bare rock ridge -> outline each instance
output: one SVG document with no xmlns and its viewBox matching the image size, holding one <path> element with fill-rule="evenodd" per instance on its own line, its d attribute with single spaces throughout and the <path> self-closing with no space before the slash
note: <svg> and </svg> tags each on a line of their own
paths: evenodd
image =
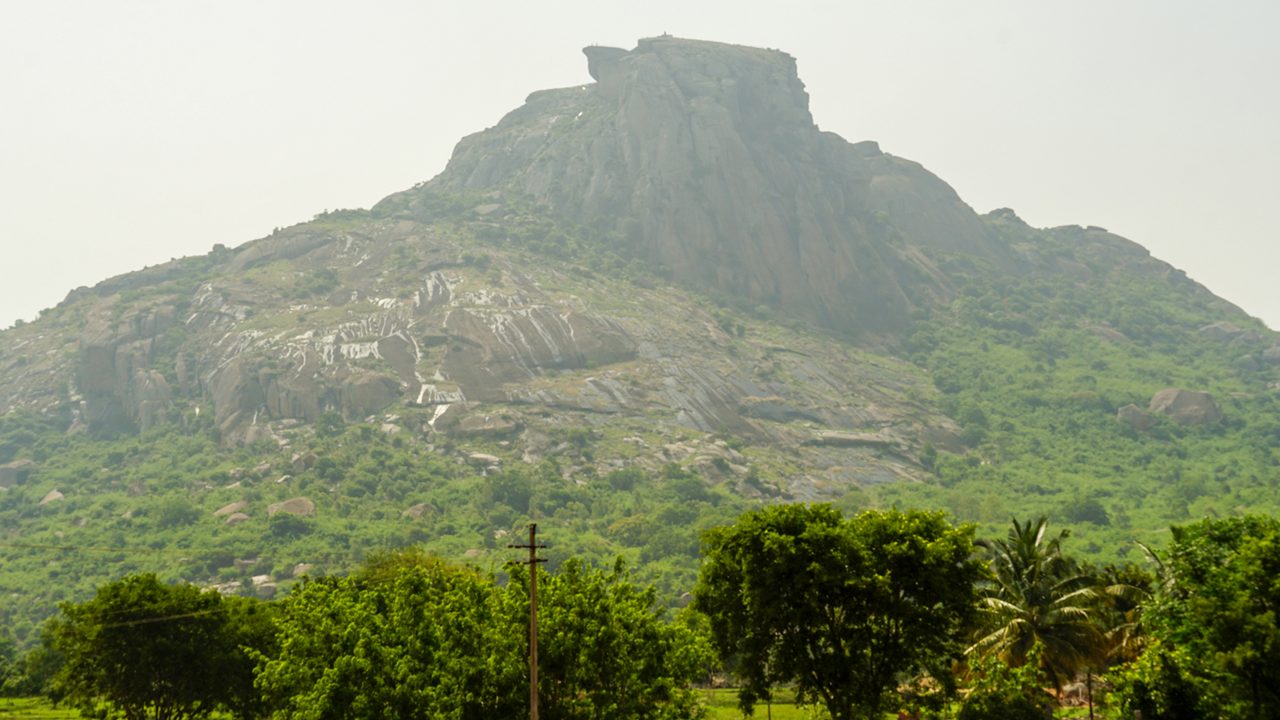
<svg viewBox="0 0 1280 720">
<path fill-rule="evenodd" d="M 949 186 L 917 164 L 881 152 L 875 143 L 850 143 L 815 126 L 794 58 L 780 51 L 663 37 L 641 40 L 633 51 L 593 46 L 585 49 L 593 85 L 537 92 L 495 127 L 462 139 L 445 171 L 426 186 L 390 197 L 374 209 L 375 214 L 421 213 L 423 195 L 441 190 L 504 191 L 527 195 L 560 215 L 609 234 L 625 253 L 662 268 L 678 282 L 771 306 L 837 330 L 889 332 L 900 327 L 911 309 L 948 297 L 952 285 L 937 266 L 941 258 L 961 254 L 999 266 L 1012 262 L 978 217 Z"/>
<path fill-rule="evenodd" d="M 1083 287 L 1169 287 L 1204 311 L 1193 332 L 1258 369 L 1280 364 L 1280 346 L 1241 311 L 1129 241 L 1096 227 L 1032 228 L 1006 208 L 978 217 L 946 184 L 916 164 L 817 129 L 793 58 L 781 52 L 664 37 L 642 40 L 634 50 L 594 47 L 584 50 L 594 84 L 535 93 L 494 127 L 461 140 L 445 172 L 430 182 L 388 197 L 372 209 L 328 213 L 254 241 L 138 271 L 79 289 L 37 322 L 7 330 L 0 345 L 0 413 L 26 412 L 54 419 L 69 431 L 108 436 L 176 424 L 215 431 L 226 444 L 281 445 L 345 418 L 448 452 L 481 472 L 546 457 L 564 458 L 564 472 L 685 463 L 715 481 L 742 483 L 745 493 L 784 491 L 795 498 L 831 497 L 851 485 L 922 477 L 930 452 L 965 452 L 970 441 L 943 408 L 934 379 L 918 365 L 889 355 L 914 309 L 942 310 L 964 285 L 1047 279 Z M 1188 388 L 1120 408 L 1116 416 L 1143 431 L 1166 417 L 1181 424 L 1215 424 L 1223 414 L 1213 398 Z M 1028 338 L 1037 328 L 993 298 L 960 304 L 981 321 Z M 1090 319 L 1089 336 L 1118 347 L 1144 342 L 1148 315 L 1138 311 L 1116 326 Z M 37 469 L 0 455 L 0 488 L 24 484 Z M 751 485 L 753 461 L 788 479 L 786 489 Z M 568 431 L 599 440 L 600 451 L 574 459 Z M 555 253 L 537 238 L 575 232 L 573 252 Z M 318 461 L 301 445 L 289 469 L 301 475 Z M 770 449 L 750 459 L 717 435 Z M 243 522 L 251 513 L 227 506 L 227 523 Z M 631 273 L 637 261 L 671 279 Z"/>
</svg>

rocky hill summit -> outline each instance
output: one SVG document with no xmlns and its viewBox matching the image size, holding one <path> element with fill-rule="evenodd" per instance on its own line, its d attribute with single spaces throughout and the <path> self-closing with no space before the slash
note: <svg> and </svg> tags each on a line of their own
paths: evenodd
<svg viewBox="0 0 1280 720">
<path fill-rule="evenodd" d="M 640 41 L 636 49 L 586 48 L 593 84 L 536 93 L 492 128 L 463 139 L 441 175 L 363 210 L 332 211 L 241 245 L 152 267 L 75 290 L 36 321 L 0 331 L 0 596 L 0 618 L 38 619 L 112 575 L 151 570 L 235 592 L 281 593 L 308 568 L 336 572 L 379 550 L 412 543 L 455 559 L 498 567 L 508 538 L 533 516 L 556 528 L 558 556 L 637 562 L 673 601 L 692 586 L 700 531 L 767 501 L 829 499 L 849 511 L 872 506 L 947 508 L 958 520 L 1005 528 L 1010 516 L 1061 518 L 1086 555 L 1119 561 L 1135 538 L 1151 544 L 1186 517 L 1280 509 L 1280 345 L 1274 332 L 1131 241 L 1097 227 L 1033 228 L 1007 208 L 977 216 L 946 184 L 914 163 L 817 129 L 793 60 L 781 52 L 662 37 Z M 127 551 L 51 558 L 44 549 L 74 546 Z"/>
<path fill-rule="evenodd" d="M 787 450 L 771 460 L 795 496 L 817 496 L 861 483 L 920 477 L 924 449 L 963 452 L 967 446 L 925 371 L 890 355 L 917 316 L 946 306 L 968 283 L 1065 276 L 1078 285 L 1159 281 L 1214 309 L 1213 319 L 1248 324 L 1250 319 L 1134 244 L 1098 228 L 1035 230 L 1005 209 L 980 218 L 943 182 L 915 163 L 817 129 L 793 58 L 783 52 L 664 37 L 641 40 L 635 49 L 585 48 L 593 84 L 534 93 L 496 126 L 463 139 L 440 176 L 364 210 L 334 212 L 237 247 L 173 262 L 79 289 L 37 323 L 8 331 L 0 353 L 0 409 L 64 417 L 69 431 L 109 436 L 164 425 L 212 422 L 226 443 L 253 443 L 333 412 L 352 420 L 395 418 L 421 436 L 508 442 L 514 455 L 528 460 L 556 452 L 548 428 L 607 427 L 620 437 L 638 428 L 658 429 L 661 449 L 602 458 L 605 465 L 640 456 L 649 465 L 697 459 L 712 475 L 742 481 L 750 464 L 708 447 L 717 433 Z"/>
<path fill-rule="evenodd" d="M 902 330 L 911 309 L 951 297 L 954 284 L 937 264 L 946 257 L 963 256 L 1006 269 L 1014 259 L 949 186 L 917 164 L 882 152 L 874 142 L 850 143 L 815 126 L 794 59 L 783 52 L 665 37 L 642 39 L 633 51 L 591 46 L 585 49 L 593 85 L 538 92 L 494 127 L 462 140 L 444 172 L 426 186 L 384 200 L 374 211 L 422 216 L 419 199 L 441 189 L 517 193 L 610 237 L 614 248 L 654 266 L 684 285 L 746 299 L 839 330 Z"/>
</svg>

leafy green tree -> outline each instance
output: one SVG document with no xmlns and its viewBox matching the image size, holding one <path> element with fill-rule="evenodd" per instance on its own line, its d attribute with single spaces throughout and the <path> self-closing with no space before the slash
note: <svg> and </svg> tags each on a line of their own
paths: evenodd
<svg viewBox="0 0 1280 720">
<path fill-rule="evenodd" d="M 258 681 L 281 718 L 442 718 L 469 719 L 519 717 L 527 713 L 528 599 L 527 572 L 516 571 L 505 589 L 473 570 L 450 565 L 416 550 L 377 557 L 352 577 L 310 580 L 284 600 L 277 654 L 261 656 Z M 699 704 L 688 686 L 706 667 L 710 648 L 688 626 L 666 620 L 652 589 L 635 585 L 620 564 L 606 573 L 571 558 L 557 572 L 540 575 L 540 716 L 549 720 L 652 718 L 656 720 L 697 717 Z"/>
<path fill-rule="evenodd" d="M 17 673 L 16 663 L 17 655 L 14 643 L 7 635 L 0 635 L 0 695 L 8 696 L 12 681 Z"/>
<path fill-rule="evenodd" d="M 1021 524 L 1015 519 L 1006 540 L 978 541 L 988 550 L 991 575 L 982 592 L 978 639 L 969 649 L 970 655 L 995 657 L 1014 667 L 1027 664 L 1031 649 L 1039 646 L 1038 662 L 1046 678 L 1056 688 L 1090 667 L 1106 645 L 1097 620 L 1102 598 L 1092 576 L 1062 554 L 1061 542 L 1068 534 L 1065 530 L 1051 538 L 1047 538 L 1047 518 Z"/>
<path fill-rule="evenodd" d="M 712 653 L 708 643 L 687 624 L 668 621 L 657 602 L 653 588 L 637 585 L 619 561 L 607 573 L 576 559 L 567 560 L 555 573 L 539 574 L 539 667 L 540 717 L 550 720 L 645 719 L 662 720 L 698 717 L 700 704 L 690 686 L 704 674 Z M 528 575 L 517 571 L 504 592 L 507 625 L 502 634 L 508 637 L 519 637 L 528 620 Z M 527 654 L 527 643 L 520 649 Z"/>
<path fill-rule="evenodd" d="M 1220 716 L 1214 709 L 1223 707 L 1216 684 L 1207 681 L 1202 670 L 1199 674 L 1193 670 L 1199 663 L 1192 659 L 1188 648 L 1166 647 L 1158 639 L 1149 644 L 1140 657 L 1120 668 L 1109 677 L 1115 687 L 1119 707 L 1126 716 L 1133 717 L 1140 711 L 1144 720 L 1198 720 L 1202 718 Z"/>
<path fill-rule="evenodd" d="M 346 578 L 322 578 L 306 582 L 285 600 L 280 620 L 280 647 L 277 655 L 260 659 L 258 683 L 275 709 L 275 717 L 293 719 L 362 718 L 385 720 L 419 718 L 464 720 L 520 716 L 524 697 L 518 635 L 514 640 L 494 631 L 503 629 L 491 581 L 474 570 L 456 567 L 414 550 L 376 558 L 358 573 Z M 508 651 L 495 653 L 495 643 Z"/>
<path fill-rule="evenodd" d="M 52 681 L 54 695 L 89 713 L 104 702 L 130 720 L 149 718 L 172 720 L 204 717 L 220 706 L 247 705 L 239 703 L 227 678 L 242 674 L 253 664 L 228 628 L 227 614 L 221 595 L 189 585 L 166 585 L 150 574 L 131 576 L 99 588 L 94 598 L 82 604 L 66 603 L 47 629 L 51 646 L 66 659 Z"/>
<path fill-rule="evenodd" d="M 1129 673 L 1136 678 L 1126 701 L 1140 708 L 1142 702 L 1158 708 L 1179 708 L 1183 701 L 1170 695 L 1184 686 L 1190 688 L 1185 694 L 1200 697 L 1207 713 L 1240 718 L 1271 718 L 1280 716 L 1280 626 L 1275 615 L 1280 609 L 1280 521 L 1270 517 L 1248 516 L 1240 518 L 1215 519 L 1173 528 L 1173 540 L 1165 560 L 1166 583 L 1144 612 L 1143 621 L 1156 640 Z M 1170 647 L 1185 652 L 1180 657 Z M 1166 681 L 1175 675 L 1179 683 Z M 1170 714 L 1152 717 L 1176 717 Z"/>
<path fill-rule="evenodd" d="M 63 656 L 51 647 L 47 635 L 42 637 L 42 642 L 14 659 L 4 685 L 0 687 L 0 695 L 11 697 L 27 697 L 49 693 L 52 681 L 63 663 Z"/>
<path fill-rule="evenodd" d="M 1038 657 L 1039 646 L 1030 649 L 1028 662 L 1018 667 L 1010 667 L 995 657 L 977 658 L 968 668 L 970 675 L 969 692 L 962 701 L 956 720 L 1044 720 L 1046 708 L 1051 706 L 1052 700 L 1043 689 L 1044 679 L 1039 669 Z"/>
<path fill-rule="evenodd" d="M 1096 586 L 1105 601 L 1100 618 L 1100 628 L 1104 634 L 1105 652 L 1102 661 L 1107 666 L 1131 661 L 1139 655 L 1147 639 L 1141 621 L 1141 613 L 1144 606 L 1151 598 L 1156 588 L 1157 576 L 1133 564 L 1119 566 L 1109 564 L 1092 573 L 1096 576 Z"/>
<path fill-rule="evenodd" d="M 980 576 L 981 566 L 972 556 L 972 528 L 952 528 L 938 512 L 867 511 L 849 520 L 830 505 L 783 505 L 746 513 L 734 525 L 711 529 L 704 537 L 705 560 L 695 592 L 695 606 L 709 617 L 713 641 L 722 658 L 734 663 L 743 684 L 739 705 L 748 713 L 759 700 L 768 699 L 773 685 L 793 681 L 800 701 L 821 701 L 833 719 L 879 718 L 888 706 L 888 696 L 902 678 L 954 653 L 962 628 L 973 618 L 974 584 Z"/>
<path fill-rule="evenodd" d="M 225 632 L 228 642 L 219 645 L 221 652 L 226 653 L 222 659 L 221 681 L 227 692 L 224 706 L 238 718 L 265 718 L 271 715 L 269 703 L 256 686 L 256 665 L 258 658 L 278 654 L 277 624 L 279 604 L 243 597 L 230 597 L 222 599 L 226 614 Z"/>
</svg>

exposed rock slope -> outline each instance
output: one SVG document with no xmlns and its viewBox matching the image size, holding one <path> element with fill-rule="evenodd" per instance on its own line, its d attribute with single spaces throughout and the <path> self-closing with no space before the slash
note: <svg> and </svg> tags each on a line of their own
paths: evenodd
<svg viewBox="0 0 1280 720">
<path fill-rule="evenodd" d="M 597 454 L 598 471 L 620 463 L 704 462 L 712 476 L 741 481 L 750 462 L 707 450 L 716 434 L 737 436 L 769 451 L 766 462 L 798 498 L 837 493 L 852 484 L 925 476 L 927 452 L 967 448 L 924 371 L 884 353 L 913 311 L 943 307 L 966 281 L 1038 276 L 1064 278 L 1075 284 L 1150 283 L 1169 285 L 1218 321 L 1200 334 L 1265 341 L 1245 315 L 1128 241 L 1096 228 L 1032 229 L 1007 210 L 978 217 L 942 182 L 918 165 L 880 152 L 874 143 L 851 144 L 814 126 L 792 57 L 779 52 L 662 37 L 642 41 L 635 50 L 587 48 L 592 85 L 537 93 L 495 127 L 462 140 L 445 172 L 431 182 L 387 198 L 371 211 L 334 212 L 241 246 L 140 271 L 76 291 L 37 323 L 6 331 L 0 350 L 0 410 L 61 416 L 70 431 L 133 432 L 168 423 L 214 423 L 228 444 L 274 439 L 285 426 L 315 422 L 328 412 L 464 444 L 503 441 L 512 456 L 532 459 L 556 452 L 552 430 L 591 426 L 620 437 L 639 428 L 657 433 L 661 448 Z M 1136 330 L 1097 324 L 1099 342 L 1127 342 Z M 861 347 L 850 342 L 848 330 L 876 330 Z M 1243 360 L 1265 366 L 1267 352 L 1252 350 Z"/>
<path fill-rule="evenodd" d="M 948 296 L 952 283 L 937 268 L 938 258 L 961 254 L 1003 267 L 1011 260 L 971 209 L 946 184 L 915 163 L 880 152 L 875 142 L 852 144 L 815 126 L 793 57 L 776 51 L 664 37 L 641 40 L 636 49 L 586 48 L 593 85 L 536 93 L 495 127 L 462 140 L 444 173 L 425 187 L 386 200 L 374 211 L 421 215 L 421 198 L 440 189 L 520 192 L 603 235 L 627 253 L 662 268 L 679 282 L 765 304 L 838 330 L 900 330 L 910 309 Z"/>
</svg>

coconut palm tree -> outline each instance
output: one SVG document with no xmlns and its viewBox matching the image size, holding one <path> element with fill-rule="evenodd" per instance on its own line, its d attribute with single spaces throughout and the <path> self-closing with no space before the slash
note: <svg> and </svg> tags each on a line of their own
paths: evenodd
<svg viewBox="0 0 1280 720">
<path fill-rule="evenodd" d="M 1056 690 L 1079 673 L 1088 669 L 1107 645 L 1097 622 L 1102 594 L 1094 578 L 1061 553 L 1061 542 L 1068 534 L 1066 530 L 1053 537 L 1047 537 L 1047 518 L 1021 524 L 1015 518 L 1007 539 L 978 542 L 988 551 L 991 574 L 983 589 L 980 604 L 980 624 L 976 640 L 967 652 L 984 657 L 995 656 L 1011 667 L 1026 664 L 1031 649 L 1038 646 L 1039 668 Z"/>
</svg>

